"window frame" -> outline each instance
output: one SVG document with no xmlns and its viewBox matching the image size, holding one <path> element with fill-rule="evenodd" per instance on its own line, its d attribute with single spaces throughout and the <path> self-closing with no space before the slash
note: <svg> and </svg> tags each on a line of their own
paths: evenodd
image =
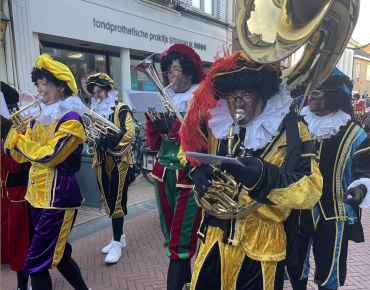
<svg viewBox="0 0 370 290">
<path fill-rule="evenodd" d="M 369 81 L 370 81 L 370 62 L 367 66 L 366 76 L 366 80 Z"/>
<path fill-rule="evenodd" d="M 192 10 L 193 9 L 196 11 L 207 14 L 208 15 L 212 15 L 210 16 L 216 17 L 217 15 L 217 1 L 219 0 L 210 0 L 212 4 L 212 9 L 211 7 L 212 12 L 211 14 L 205 11 L 204 9 L 205 5 L 205 1 L 208 1 L 206 0 L 200 0 L 200 8 L 196 7 L 197 6 L 192 6 Z"/>
<path fill-rule="evenodd" d="M 360 78 L 360 76 L 361 64 L 357 64 L 356 67 L 356 78 Z"/>
</svg>

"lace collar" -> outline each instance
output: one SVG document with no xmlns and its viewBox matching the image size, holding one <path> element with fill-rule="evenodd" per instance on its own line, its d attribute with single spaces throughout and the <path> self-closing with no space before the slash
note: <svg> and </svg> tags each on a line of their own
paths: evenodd
<svg viewBox="0 0 370 290">
<path fill-rule="evenodd" d="M 324 116 L 318 116 L 311 112 L 307 106 L 302 109 L 301 114 L 307 123 L 310 134 L 313 140 L 322 139 L 326 139 L 337 134 L 342 126 L 346 125 L 349 120 L 351 120 L 351 116 L 341 110 L 337 112 Z"/>
<path fill-rule="evenodd" d="M 170 95 L 171 99 L 174 104 L 174 105 L 179 112 L 186 112 L 189 106 L 189 103 L 193 96 L 193 92 L 198 88 L 198 84 L 194 84 L 196 85 L 192 85 L 190 89 L 187 91 L 183 93 L 176 93 L 170 88 L 167 90 L 169 95 Z"/>
<path fill-rule="evenodd" d="M 279 132 L 278 130 L 284 118 L 289 112 L 292 99 L 290 96 L 290 91 L 287 91 L 285 82 L 282 82 L 279 89 L 281 91 L 267 101 L 266 105 L 262 113 L 258 116 L 250 123 L 235 127 L 234 134 L 238 134 L 240 131 L 240 127 L 246 128 L 246 133 L 244 143 L 244 147 L 247 149 L 252 149 L 255 151 L 263 148 L 271 141 L 273 137 L 277 136 Z M 220 99 L 217 106 L 210 111 L 212 117 L 209 121 L 208 124 L 217 139 L 226 139 L 233 121 L 232 117 L 230 116 L 226 100 Z"/>
<path fill-rule="evenodd" d="M 116 101 L 118 101 L 118 91 L 113 89 L 114 90 L 109 91 L 108 94 L 108 98 L 104 99 L 100 104 L 97 104 L 97 102 L 95 98 L 91 98 L 91 108 L 94 108 L 94 111 L 98 113 L 100 115 L 107 119 L 109 119 L 109 115 L 110 115 L 115 111 L 111 108 L 115 108 L 117 106 Z"/>
<path fill-rule="evenodd" d="M 76 112 L 80 115 L 82 115 L 86 112 L 87 108 L 81 101 L 79 97 L 75 96 L 71 96 L 63 101 L 59 101 L 56 103 L 47 106 L 42 103 L 41 106 L 42 110 L 40 116 L 35 119 L 42 125 L 47 126 L 59 120 L 66 114 L 70 112 Z M 33 107 L 28 109 L 21 114 L 23 117 L 31 115 L 33 116 L 37 115 L 39 111 L 39 107 Z"/>
</svg>

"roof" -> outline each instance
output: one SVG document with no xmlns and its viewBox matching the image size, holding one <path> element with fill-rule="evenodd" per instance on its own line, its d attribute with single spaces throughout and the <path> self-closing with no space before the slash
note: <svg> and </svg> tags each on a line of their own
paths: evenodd
<svg viewBox="0 0 370 290">
<path fill-rule="evenodd" d="M 369 54 L 370 54 L 370 44 L 367 45 L 361 48 L 362 50 Z"/>
<path fill-rule="evenodd" d="M 366 52 L 362 49 L 354 49 L 354 57 L 359 56 L 359 57 L 368 58 L 370 61 L 370 54 Z"/>
</svg>

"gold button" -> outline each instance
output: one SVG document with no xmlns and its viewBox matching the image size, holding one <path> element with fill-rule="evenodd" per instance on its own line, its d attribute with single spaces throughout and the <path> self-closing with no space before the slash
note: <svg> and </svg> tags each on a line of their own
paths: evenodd
<svg viewBox="0 0 370 290">
<path fill-rule="evenodd" d="M 170 163 L 170 166 L 173 166 L 173 163 Z"/>
<path fill-rule="evenodd" d="M 33 169 L 33 172 L 36 172 L 36 169 Z"/>
<path fill-rule="evenodd" d="M 172 154 L 172 156 L 175 156 L 175 154 Z"/>
<path fill-rule="evenodd" d="M 33 182 L 32 180 L 31 184 L 35 184 L 34 180 Z"/>
<path fill-rule="evenodd" d="M 177 141 L 176 143 L 175 141 L 175 145 L 178 145 Z"/>
</svg>

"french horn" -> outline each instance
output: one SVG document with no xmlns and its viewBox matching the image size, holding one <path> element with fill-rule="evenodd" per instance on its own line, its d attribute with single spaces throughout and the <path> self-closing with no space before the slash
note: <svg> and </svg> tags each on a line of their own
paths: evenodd
<svg viewBox="0 0 370 290">
<path fill-rule="evenodd" d="M 236 0 L 235 10 L 236 20 L 236 30 L 241 47 L 250 59 L 259 63 L 266 64 L 278 62 L 288 57 L 305 44 L 303 55 L 296 65 L 283 71 L 282 76 L 293 98 L 301 96 L 321 85 L 330 75 L 340 58 L 354 30 L 359 14 L 360 0 Z M 223 171 L 220 176 L 212 179 L 210 187 L 206 188 L 201 196 L 195 191 L 195 197 L 198 204 L 208 213 L 220 219 L 229 219 L 241 217 L 258 209 L 263 205 L 253 200 L 243 205 L 239 204 L 236 200 L 236 196 L 247 189 L 237 183 L 233 177 Z M 232 157 L 232 143 L 234 127 L 241 118 L 239 113 L 239 117 L 235 116 L 228 138 L 228 157 Z"/>
</svg>

